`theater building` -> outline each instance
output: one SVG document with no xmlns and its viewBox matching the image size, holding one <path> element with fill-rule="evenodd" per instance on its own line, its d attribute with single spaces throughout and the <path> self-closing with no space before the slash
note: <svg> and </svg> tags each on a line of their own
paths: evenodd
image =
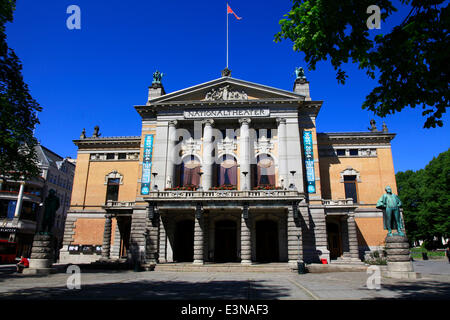
<svg viewBox="0 0 450 320">
<path fill-rule="evenodd" d="M 383 246 L 386 233 L 383 229 L 382 212 L 374 207 L 387 184 L 396 192 L 395 175 L 390 143 L 396 134 L 388 133 L 386 126 L 379 132 L 374 122 L 369 130 L 362 128 L 362 132 L 316 133 L 316 122 L 323 102 L 310 97 L 308 80 L 301 75 L 295 80 L 292 91 L 284 90 L 233 78 L 226 68 L 220 78 L 171 93 L 165 93 L 159 74 L 155 73 L 146 104 L 134 106 L 141 118 L 141 136 L 100 136 L 97 127 L 92 137 L 86 137 L 85 132 L 74 142 L 78 148 L 77 162 L 70 208 L 66 221 L 63 248 L 60 256 L 61 262 L 87 263 L 102 259 L 139 261 L 142 265 L 187 262 L 195 264 L 232 262 L 250 265 L 259 263 L 282 262 L 294 266 L 299 259 L 307 263 L 322 263 L 359 264 L 365 252 Z"/>
</svg>

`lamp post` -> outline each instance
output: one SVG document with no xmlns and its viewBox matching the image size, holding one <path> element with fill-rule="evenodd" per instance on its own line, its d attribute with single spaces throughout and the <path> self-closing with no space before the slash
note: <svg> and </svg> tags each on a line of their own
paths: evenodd
<svg viewBox="0 0 450 320">
<path fill-rule="evenodd" d="M 295 185 L 294 181 L 295 183 L 295 175 L 296 171 L 290 171 L 290 172 L 292 175 L 292 182 L 289 187 L 290 190 L 294 190 L 296 189 Z"/>
<path fill-rule="evenodd" d="M 203 191 L 202 183 L 202 179 L 201 178 L 203 174 L 203 172 L 199 171 L 201 172 L 198 172 L 199 177 L 200 175 L 199 186 L 197 190 L 199 191 Z"/>
<path fill-rule="evenodd" d="M 243 171 L 242 174 L 244 175 L 244 179 L 243 190 L 247 190 L 246 176 L 248 173 L 247 171 Z"/>
<path fill-rule="evenodd" d="M 156 180 L 155 180 L 157 175 L 159 174 L 155 172 L 152 173 L 153 177 L 153 190 L 157 191 L 158 190 L 158 186 L 156 184 Z"/>
</svg>

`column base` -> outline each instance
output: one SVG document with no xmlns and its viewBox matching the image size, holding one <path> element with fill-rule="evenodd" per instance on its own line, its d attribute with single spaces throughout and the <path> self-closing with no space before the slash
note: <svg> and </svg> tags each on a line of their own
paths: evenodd
<svg viewBox="0 0 450 320">
<path fill-rule="evenodd" d="M 203 260 L 194 260 L 193 263 L 195 265 L 203 265 L 204 264 Z"/>
<path fill-rule="evenodd" d="M 241 263 L 241 265 L 252 265 L 252 261 L 250 260 L 242 260 Z"/>
</svg>

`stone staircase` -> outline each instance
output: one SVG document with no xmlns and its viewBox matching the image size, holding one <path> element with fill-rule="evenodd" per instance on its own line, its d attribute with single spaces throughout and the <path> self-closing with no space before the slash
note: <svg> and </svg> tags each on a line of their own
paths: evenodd
<svg viewBox="0 0 450 320">
<path fill-rule="evenodd" d="M 202 265 L 195 265 L 191 263 L 166 263 L 164 264 L 157 264 L 154 270 L 157 272 L 226 272 L 261 272 L 286 273 L 294 272 L 291 268 L 288 263 L 268 263 L 262 264 L 242 265 L 239 263 L 206 263 Z"/>
</svg>

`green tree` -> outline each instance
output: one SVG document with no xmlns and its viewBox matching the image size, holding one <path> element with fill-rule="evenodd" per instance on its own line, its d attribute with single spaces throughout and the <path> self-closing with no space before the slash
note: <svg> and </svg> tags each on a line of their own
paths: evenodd
<svg viewBox="0 0 450 320">
<path fill-rule="evenodd" d="M 347 76 L 341 65 L 350 61 L 357 64 L 373 79 L 378 78 L 378 85 L 367 95 L 362 107 L 371 111 L 381 117 L 400 111 L 406 107 L 422 106 L 422 115 L 426 117 L 424 128 L 443 126 L 441 118 L 450 102 L 449 82 L 450 78 L 450 65 L 448 61 L 450 54 L 449 28 L 450 24 L 450 11 L 445 0 L 401 0 L 401 3 L 410 7 L 410 12 L 403 22 L 396 26 L 388 33 L 384 35 L 371 36 L 366 23 L 369 16 L 366 9 L 372 5 L 377 5 L 381 10 L 381 21 L 385 21 L 396 9 L 389 0 L 293 0 L 292 8 L 280 22 L 281 30 L 275 36 L 276 42 L 289 38 L 293 43 L 293 49 L 304 53 L 309 70 L 314 70 L 317 62 L 329 59 L 336 72 L 338 82 L 344 84 Z"/>
<path fill-rule="evenodd" d="M 450 235 L 450 149 L 431 160 L 425 168 L 415 172 L 410 170 L 403 172 L 397 172 L 396 178 L 399 196 L 403 204 L 404 216 L 406 229 L 409 239 L 413 241 L 422 240 L 431 243 L 434 237 L 441 237 L 448 238 Z"/>
<path fill-rule="evenodd" d="M 8 176 L 14 179 L 27 178 L 39 175 L 39 169 L 36 163 L 36 153 L 34 148 L 37 142 L 33 134 L 33 130 L 38 123 L 37 112 L 41 111 L 41 107 L 31 96 L 29 92 L 28 87 L 24 82 L 22 74 L 22 66 L 19 59 L 13 50 L 8 47 L 6 40 L 5 24 L 13 21 L 13 13 L 15 9 L 15 0 L 0 0 L 0 175 Z"/>
</svg>

